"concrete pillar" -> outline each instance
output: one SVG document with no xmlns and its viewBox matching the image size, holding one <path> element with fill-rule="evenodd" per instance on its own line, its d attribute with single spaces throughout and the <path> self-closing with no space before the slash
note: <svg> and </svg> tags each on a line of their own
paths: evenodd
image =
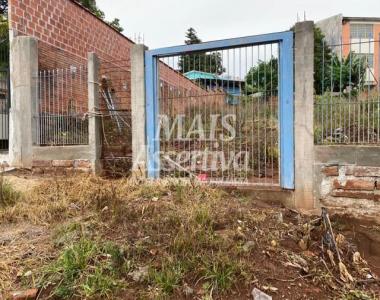
<svg viewBox="0 0 380 300">
<path fill-rule="evenodd" d="M 313 193 L 313 179 L 314 147 L 313 117 L 314 101 L 314 23 L 311 21 L 297 23 L 295 27 L 295 207 L 301 210 L 311 210 L 315 209 L 315 203 Z"/>
<path fill-rule="evenodd" d="M 101 120 L 99 114 L 99 71 L 100 63 L 98 58 L 95 53 L 89 53 L 88 58 L 88 100 L 89 122 L 89 146 L 90 148 L 92 168 L 95 174 L 98 174 L 101 170 L 100 157 L 101 159 Z"/>
<path fill-rule="evenodd" d="M 38 63 L 38 43 L 36 39 L 31 37 L 21 36 L 13 39 L 11 45 L 10 73 L 11 75 L 11 100 L 9 132 L 9 162 L 11 166 L 21 168 L 31 168 L 33 158 L 33 138 L 36 134 L 36 127 L 32 125 L 32 120 L 36 113 L 37 89 Z"/>
<path fill-rule="evenodd" d="M 131 65 L 131 90 L 132 122 L 132 151 L 133 163 L 132 172 L 137 176 L 146 177 L 147 155 L 146 136 L 145 89 L 145 63 L 144 54 L 147 49 L 144 45 L 140 44 L 132 46 Z"/>
</svg>

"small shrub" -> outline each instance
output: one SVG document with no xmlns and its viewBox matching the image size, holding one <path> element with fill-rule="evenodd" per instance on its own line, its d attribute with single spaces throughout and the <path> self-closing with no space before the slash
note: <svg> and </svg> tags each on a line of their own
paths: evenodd
<svg viewBox="0 0 380 300">
<path fill-rule="evenodd" d="M 4 180 L 2 176 L 0 176 L 0 207 L 4 207 L 13 206 L 21 197 L 21 193 L 15 190 L 11 184 L 8 181 Z"/>
<path fill-rule="evenodd" d="M 204 274 L 203 278 L 207 283 L 208 289 L 212 291 L 218 292 L 222 292 L 229 289 L 235 281 L 238 268 L 236 263 L 225 256 L 220 256 L 203 262 L 203 273 Z"/>
<path fill-rule="evenodd" d="M 116 245 L 110 243 L 100 244 L 86 238 L 82 238 L 65 249 L 59 257 L 56 262 L 54 262 L 46 269 L 45 274 L 40 281 L 43 289 L 51 284 L 53 287 L 51 296 L 63 299 L 70 299 L 74 297 L 86 298 L 90 298 L 94 296 L 102 298 L 108 298 L 119 285 L 119 279 L 123 273 L 125 263 L 123 251 Z"/>
<path fill-rule="evenodd" d="M 182 280 L 184 273 L 183 268 L 179 265 L 175 265 L 168 263 L 169 264 L 164 264 L 160 270 L 152 270 L 150 273 L 150 280 L 163 294 L 167 295 L 172 293 L 180 284 Z"/>
<path fill-rule="evenodd" d="M 366 293 L 362 291 L 356 290 L 352 290 L 342 295 L 341 300 L 375 300 L 376 298 L 375 296 L 371 296 Z"/>
<path fill-rule="evenodd" d="M 85 280 L 85 283 L 81 287 L 83 294 L 86 298 L 90 298 L 94 296 L 100 297 L 102 298 L 106 297 L 108 298 L 114 289 L 118 284 L 115 278 L 104 273 L 101 267 L 97 267 L 94 272 L 94 273 L 89 275 Z"/>
</svg>

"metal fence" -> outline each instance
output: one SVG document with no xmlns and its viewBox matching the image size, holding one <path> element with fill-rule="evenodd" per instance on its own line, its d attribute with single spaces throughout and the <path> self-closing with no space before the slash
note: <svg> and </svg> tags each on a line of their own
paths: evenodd
<svg viewBox="0 0 380 300">
<path fill-rule="evenodd" d="M 0 150 L 8 150 L 9 144 L 9 119 L 10 97 L 10 91 L 9 87 L 10 83 L 9 73 L 9 69 L 2 68 L 4 69 L 0 69 Z"/>
<path fill-rule="evenodd" d="M 0 42 L 0 150 L 8 150 L 9 144 L 9 120 L 10 98 L 10 84 L 9 61 L 9 45 L 8 36 L 6 35 Z"/>
<path fill-rule="evenodd" d="M 159 79 L 160 145 L 160 155 L 161 177 L 197 177 L 201 180 L 229 184 L 259 184 L 278 185 L 280 180 L 279 169 L 279 119 L 278 115 L 279 71 L 279 44 L 274 42 L 263 45 L 246 46 L 200 53 L 187 53 L 180 55 L 161 58 L 158 69 Z"/>
<path fill-rule="evenodd" d="M 36 129 L 36 134 L 33 138 L 35 144 L 43 146 L 78 145 L 84 145 L 88 144 L 88 89 L 87 66 L 71 66 L 71 68 L 51 70 L 44 70 L 39 72 L 37 80 L 37 97 L 34 120 L 34 125 Z"/>
<path fill-rule="evenodd" d="M 369 39 L 359 40 L 346 43 L 341 43 L 334 45 L 330 45 L 325 42 L 321 45 L 317 45 L 317 60 L 315 78 L 315 124 L 315 144 L 359 144 L 376 145 L 380 144 L 380 84 L 379 80 L 380 70 L 379 41 Z"/>
<path fill-rule="evenodd" d="M 106 175 L 114 177 L 122 177 L 127 176 L 130 172 L 132 164 L 132 145 L 131 112 L 131 95 L 130 80 L 131 78 L 130 67 L 127 59 L 118 61 L 102 61 L 100 68 L 99 88 L 100 94 L 100 109 L 102 117 L 101 132 L 102 130 L 102 155 L 103 169 Z"/>
</svg>

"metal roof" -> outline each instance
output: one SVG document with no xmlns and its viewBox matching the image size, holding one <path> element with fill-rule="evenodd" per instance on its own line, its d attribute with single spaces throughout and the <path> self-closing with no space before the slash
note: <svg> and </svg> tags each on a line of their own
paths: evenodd
<svg viewBox="0 0 380 300">
<path fill-rule="evenodd" d="M 211 73 L 200 71 L 193 70 L 183 74 L 185 77 L 191 80 L 197 80 L 201 79 L 208 80 L 218 80 L 227 81 L 234 82 L 232 81 L 240 82 L 244 82 L 244 80 L 239 79 L 241 78 L 237 78 L 229 77 L 224 75 L 220 76 Z"/>
</svg>

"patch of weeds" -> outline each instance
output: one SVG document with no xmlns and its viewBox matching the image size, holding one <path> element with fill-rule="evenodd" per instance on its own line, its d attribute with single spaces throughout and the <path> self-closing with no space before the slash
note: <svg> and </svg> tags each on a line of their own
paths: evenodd
<svg viewBox="0 0 380 300">
<path fill-rule="evenodd" d="M 175 192 L 174 193 L 174 201 L 177 203 L 182 203 L 187 199 L 188 195 L 188 188 L 184 185 L 179 182 L 179 183 L 174 184 L 174 183 L 169 187 L 171 191 Z"/>
<path fill-rule="evenodd" d="M 209 207 L 208 207 L 204 205 L 197 207 L 194 212 L 194 220 L 196 224 L 203 228 L 208 229 L 212 228 L 213 222 L 213 218 L 211 213 Z"/>
<path fill-rule="evenodd" d="M 150 200 L 151 200 L 156 197 L 158 198 L 164 195 L 165 193 L 161 187 L 157 185 L 150 184 L 146 184 L 142 186 L 138 192 L 138 196 L 145 199 Z"/>
<path fill-rule="evenodd" d="M 21 197 L 21 193 L 15 190 L 11 184 L 7 181 L 4 179 L 2 175 L 0 175 L 0 207 L 7 207 L 15 205 L 15 204 Z"/>
<path fill-rule="evenodd" d="M 238 268 L 237 263 L 231 260 L 226 256 L 217 256 L 216 258 L 205 261 L 203 263 L 202 271 L 203 275 L 202 279 L 206 281 L 205 287 L 212 292 L 222 292 L 228 290 L 232 286 L 236 279 Z"/>
<path fill-rule="evenodd" d="M 100 185 L 98 188 L 97 193 L 95 193 L 94 198 L 94 203 L 96 207 L 96 209 L 102 211 L 105 207 L 112 208 L 112 209 L 118 206 L 119 202 L 119 199 L 116 188 L 116 185 L 112 184 L 109 185 L 104 187 Z"/>
<path fill-rule="evenodd" d="M 40 285 L 43 289 L 52 286 L 52 296 L 62 299 L 68 299 L 76 297 L 88 298 L 94 296 L 102 298 L 108 298 L 119 285 L 121 276 L 125 274 L 124 261 L 124 253 L 118 246 L 111 243 L 99 244 L 91 240 L 82 237 L 80 240 L 73 243 L 68 247 L 64 249 L 58 259 L 46 268 L 43 276 L 40 281 Z"/>
<path fill-rule="evenodd" d="M 378 299 L 374 296 L 372 296 L 362 291 L 356 290 L 352 290 L 348 292 L 341 296 L 340 300 L 375 300 Z"/>
<path fill-rule="evenodd" d="M 183 278 L 184 274 L 184 270 L 182 266 L 178 264 L 169 263 L 163 264 L 160 270 L 152 269 L 149 274 L 150 282 L 156 286 L 160 290 L 162 294 L 167 295 L 172 294 L 175 289 L 179 287 Z"/>
<path fill-rule="evenodd" d="M 223 246 L 222 242 L 224 242 L 216 236 L 213 231 L 208 228 L 198 228 L 190 226 L 186 226 L 178 229 L 178 231 L 171 243 L 169 248 L 172 254 L 182 257 L 193 257 L 199 255 L 203 251 L 207 251 L 212 249 L 219 250 Z"/>
<path fill-rule="evenodd" d="M 82 225 L 78 223 L 74 222 L 76 223 L 70 223 L 70 224 L 59 227 L 55 232 L 53 236 L 54 243 L 56 247 L 64 246 L 64 245 L 77 240 L 82 236 Z"/>
<path fill-rule="evenodd" d="M 82 293 L 80 293 L 87 298 L 95 296 L 95 295 L 103 297 L 109 298 L 111 294 L 114 289 L 118 284 L 117 280 L 112 276 L 105 274 L 103 269 L 101 267 L 97 267 L 93 273 L 86 277 L 85 282 L 81 285 Z"/>
</svg>

